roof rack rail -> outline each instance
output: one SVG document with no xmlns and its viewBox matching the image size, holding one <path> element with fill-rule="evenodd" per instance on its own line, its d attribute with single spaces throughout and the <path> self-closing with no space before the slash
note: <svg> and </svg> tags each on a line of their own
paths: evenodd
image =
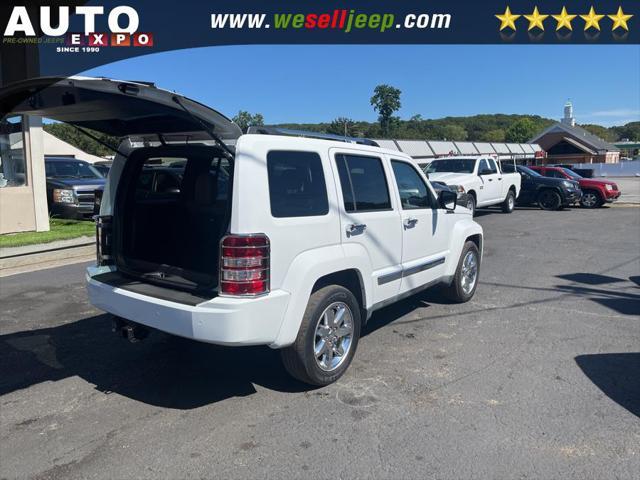
<svg viewBox="0 0 640 480">
<path fill-rule="evenodd" d="M 352 137 L 316 132 L 284 128 L 272 126 L 249 126 L 247 133 L 252 134 L 277 135 L 294 136 L 337 141 L 379 147 L 378 143 L 370 139 L 357 137 Z"/>
</svg>

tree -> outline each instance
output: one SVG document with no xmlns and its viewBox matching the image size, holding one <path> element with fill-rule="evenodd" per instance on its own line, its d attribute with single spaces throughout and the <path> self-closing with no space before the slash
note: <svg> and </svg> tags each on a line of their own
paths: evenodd
<svg viewBox="0 0 640 480">
<path fill-rule="evenodd" d="M 346 136 L 351 136 L 349 137 L 357 136 L 356 130 L 356 126 L 355 122 L 351 119 L 344 117 L 338 117 L 332 121 L 327 129 L 326 128 L 327 132 L 337 135 Z"/>
<path fill-rule="evenodd" d="M 465 141 L 468 137 L 467 131 L 462 126 L 455 124 L 447 124 L 442 126 L 440 130 L 440 134 L 443 139 L 455 141 Z"/>
<path fill-rule="evenodd" d="M 540 130 L 532 120 L 528 118 L 521 118 L 521 119 L 512 124 L 507 130 L 505 134 L 505 141 L 513 143 L 525 143 L 535 136 Z"/>
<path fill-rule="evenodd" d="M 617 140 L 617 136 L 615 132 L 605 127 L 599 125 L 591 124 L 582 124 L 581 127 L 600 138 L 608 142 L 612 142 Z"/>
<path fill-rule="evenodd" d="M 401 105 L 400 99 L 401 91 L 396 88 L 386 84 L 382 84 L 375 87 L 373 96 L 371 97 L 370 102 L 374 109 L 379 115 L 379 120 L 383 135 L 388 136 L 389 134 L 393 113 L 400 109 Z"/>
<path fill-rule="evenodd" d="M 237 115 L 232 118 L 233 122 L 239 126 L 243 132 L 246 132 L 249 126 L 260 126 L 264 125 L 264 119 L 261 113 L 252 114 L 246 111 L 240 110 Z"/>
<path fill-rule="evenodd" d="M 505 142 L 505 131 L 502 129 L 493 129 L 495 130 L 490 130 L 480 135 L 480 140 L 486 142 Z"/>
</svg>

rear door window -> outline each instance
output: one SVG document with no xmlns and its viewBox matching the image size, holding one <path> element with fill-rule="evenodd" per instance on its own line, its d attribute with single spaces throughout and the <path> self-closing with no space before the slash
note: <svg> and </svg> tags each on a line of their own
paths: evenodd
<svg viewBox="0 0 640 480">
<path fill-rule="evenodd" d="M 491 171 L 494 174 L 498 172 L 496 164 L 494 160 L 490 159 L 488 162 L 489 168 Z"/>
<path fill-rule="evenodd" d="M 267 166 L 271 214 L 275 218 L 318 216 L 326 215 L 329 209 L 325 178 L 320 157 L 316 152 L 292 151 L 272 151 L 267 154 Z"/>
<path fill-rule="evenodd" d="M 381 159 L 377 157 L 343 154 L 337 154 L 335 158 L 340 180 L 344 201 L 344 207 L 347 212 L 358 212 L 390 210 L 391 206 L 389 191 L 385 174 Z"/>
</svg>

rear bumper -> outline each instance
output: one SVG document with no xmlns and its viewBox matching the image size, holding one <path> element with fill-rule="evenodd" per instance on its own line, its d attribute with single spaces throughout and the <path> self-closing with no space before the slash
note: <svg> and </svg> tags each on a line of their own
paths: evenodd
<svg viewBox="0 0 640 480">
<path fill-rule="evenodd" d="M 290 294 L 281 290 L 274 291 L 265 296 L 254 298 L 238 298 L 218 297 L 194 306 L 169 301 L 144 295 L 96 281 L 93 276 L 108 271 L 108 267 L 88 267 L 87 272 L 87 290 L 91 304 L 102 310 L 134 322 L 175 335 L 204 342 L 225 345 L 269 345 L 275 343 L 289 300 Z"/>
</svg>

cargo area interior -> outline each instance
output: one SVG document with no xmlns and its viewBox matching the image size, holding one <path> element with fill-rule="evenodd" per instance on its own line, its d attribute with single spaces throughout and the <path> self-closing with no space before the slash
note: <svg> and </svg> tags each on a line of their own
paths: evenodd
<svg viewBox="0 0 640 480">
<path fill-rule="evenodd" d="M 217 287 L 219 260 L 219 242 L 227 229 L 230 210 L 230 197 L 233 162 L 225 157 L 218 147 L 187 145 L 140 148 L 129 156 L 121 177 L 114 213 L 114 239 L 116 262 L 121 272 L 152 284 L 192 291 L 214 291 Z"/>
</svg>

